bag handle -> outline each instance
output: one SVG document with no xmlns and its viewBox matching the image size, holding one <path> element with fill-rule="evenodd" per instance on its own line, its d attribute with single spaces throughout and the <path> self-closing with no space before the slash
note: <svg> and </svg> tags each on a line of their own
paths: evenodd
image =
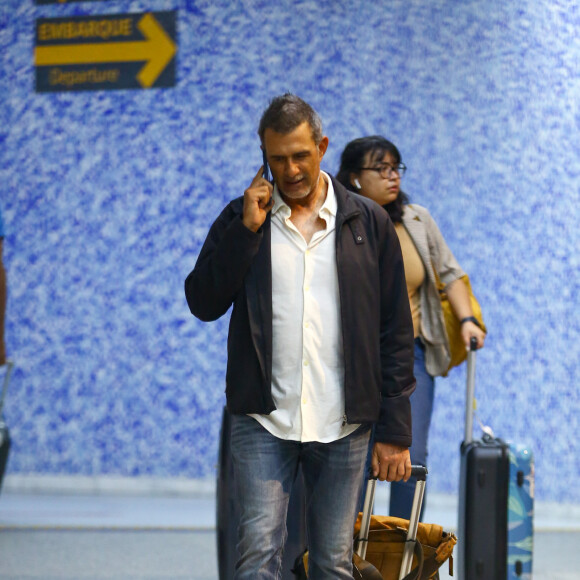
<svg viewBox="0 0 580 580">
<path fill-rule="evenodd" d="M 466 394 L 465 405 L 465 419 L 464 444 L 470 443 L 473 439 L 473 423 L 475 392 L 475 380 L 477 339 L 471 336 L 470 345 L 470 349 L 468 353 L 467 366 Z"/>
<path fill-rule="evenodd" d="M 369 532 L 374 500 L 377 478 L 371 476 L 368 480 L 364 500 L 363 511 L 361 517 L 361 523 L 357 541 L 356 554 L 363 559 L 365 558 L 369 539 Z M 412 511 L 407 538 L 413 540 L 416 538 L 418 523 L 424 492 L 426 477 L 428 472 L 426 467 L 419 465 L 411 465 L 411 477 L 415 477 L 417 481 L 413 505 L 418 501 L 418 508 Z"/>
<path fill-rule="evenodd" d="M 421 552 L 420 567 L 422 572 L 423 565 L 423 556 L 421 543 L 416 540 L 418 527 L 428 471 L 426 467 L 422 466 L 413 466 L 412 475 L 417 479 L 409 522 L 409 525 L 400 569 L 399 580 L 404 580 L 408 577 L 411 570 L 413 551 L 417 554 L 418 548 Z"/>
</svg>

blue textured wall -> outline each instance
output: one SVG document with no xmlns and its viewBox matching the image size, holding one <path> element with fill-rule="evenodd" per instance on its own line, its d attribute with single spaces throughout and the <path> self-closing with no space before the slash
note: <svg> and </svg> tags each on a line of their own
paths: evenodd
<svg viewBox="0 0 580 580">
<path fill-rule="evenodd" d="M 470 274 L 490 331 L 486 348 L 478 358 L 479 414 L 503 438 L 529 442 L 537 458 L 537 498 L 580 502 L 579 380 L 580 374 L 578 221 L 580 152 L 580 11 L 576 1 L 521 0 L 459 3 L 404 0 L 385 3 L 337 1 L 113 1 L 35 7 L 31 1 L 3 0 L 0 9 L 0 98 L 0 201 L 8 234 L 4 245 L 10 288 L 7 329 L 8 351 L 18 364 L 5 412 L 15 440 L 9 466 L 11 473 L 96 474 L 214 477 L 223 393 L 227 320 L 205 325 L 190 317 L 181 289 L 211 223 L 226 201 L 241 194 L 261 163 L 255 127 L 270 97 L 290 89 L 312 103 L 322 116 L 330 142 L 324 169 L 335 173 L 341 149 L 351 138 L 380 132 L 397 143 L 409 168 L 404 185 L 414 201 L 430 208 L 461 264 Z M 178 9 L 177 87 L 163 90 L 46 94 L 34 93 L 33 47 L 35 18 Z M 431 447 L 432 487 L 440 491 L 456 491 L 463 418 L 464 368 L 439 381 Z"/>
</svg>

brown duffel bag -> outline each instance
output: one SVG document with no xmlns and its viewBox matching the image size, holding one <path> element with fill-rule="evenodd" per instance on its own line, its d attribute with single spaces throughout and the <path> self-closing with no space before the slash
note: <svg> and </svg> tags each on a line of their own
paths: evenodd
<svg viewBox="0 0 580 580">
<path fill-rule="evenodd" d="M 449 573 L 453 576 L 452 553 L 457 540 L 454 534 L 444 531 L 441 525 L 433 524 L 426 524 L 419 522 L 427 473 L 427 468 L 419 465 L 411 466 L 411 474 L 418 479 L 415 488 L 411 518 L 411 527 L 409 520 L 387 516 L 372 515 L 372 508 L 374 501 L 376 477 L 368 480 L 365 494 L 363 512 L 359 513 L 354 529 L 353 575 L 355 580 L 401 580 L 418 580 L 439 579 L 438 570 L 445 561 L 449 560 Z M 308 552 L 306 551 L 296 559 L 293 571 L 299 580 L 307 580 L 308 564 Z"/>
<path fill-rule="evenodd" d="M 409 523 L 409 520 L 387 516 L 371 515 L 368 544 L 364 561 L 371 563 L 381 573 L 383 580 L 398 580 Z M 418 523 L 417 539 L 422 549 L 416 549 L 411 572 L 406 578 L 410 579 L 425 580 L 439 577 L 438 570 L 445 562 L 449 560 L 449 574 L 453 576 L 453 560 L 452 555 L 457 539 L 454 534 L 444 531 L 441 525 Z M 359 532 L 362 513 L 360 514 L 355 525 L 355 543 Z M 421 550 L 423 557 L 422 567 L 419 562 Z"/>
<path fill-rule="evenodd" d="M 363 579 L 379 578 L 379 573 L 382 580 L 398 580 L 399 576 L 409 521 L 394 517 L 372 515 L 370 524 L 369 539 L 365 559 L 361 559 L 355 552 L 353 556 L 354 578 Z M 418 523 L 417 542 L 415 548 L 411 573 L 406 576 L 405 580 L 439 579 L 438 569 L 448 560 L 449 564 L 449 574 L 453 576 L 453 562 L 452 553 L 457 540 L 454 534 L 444 531 L 441 525 Z M 307 579 L 308 563 L 308 553 L 306 552 L 297 558 L 293 572 L 298 579 Z M 355 546 L 360 528 L 361 514 L 359 514 L 355 527 Z"/>
</svg>

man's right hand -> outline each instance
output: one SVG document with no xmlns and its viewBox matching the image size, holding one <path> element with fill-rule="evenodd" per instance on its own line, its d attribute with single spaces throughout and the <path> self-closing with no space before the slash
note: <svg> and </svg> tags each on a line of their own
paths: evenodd
<svg viewBox="0 0 580 580">
<path fill-rule="evenodd" d="M 268 213 L 272 208 L 274 203 L 272 196 L 273 188 L 272 184 L 262 177 L 263 167 L 262 166 L 253 179 L 248 189 L 245 190 L 244 194 L 243 215 L 242 220 L 244 225 L 253 232 L 257 232 L 264 222 Z"/>
</svg>

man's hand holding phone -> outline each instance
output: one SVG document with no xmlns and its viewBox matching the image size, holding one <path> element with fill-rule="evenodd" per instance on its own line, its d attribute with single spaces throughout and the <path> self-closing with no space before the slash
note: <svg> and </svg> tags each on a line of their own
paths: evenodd
<svg viewBox="0 0 580 580">
<path fill-rule="evenodd" d="M 257 232 L 264 222 L 268 213 L 272 209 L 274 201 L 272 197 L 273 185 L 263 177 L 264 166 L 263 165 L 253 179 L 249 187 L 245 190 L 244 195 L 243 215 L 242 220 L 245 226 L 252 231 Z"/>
</svg>

